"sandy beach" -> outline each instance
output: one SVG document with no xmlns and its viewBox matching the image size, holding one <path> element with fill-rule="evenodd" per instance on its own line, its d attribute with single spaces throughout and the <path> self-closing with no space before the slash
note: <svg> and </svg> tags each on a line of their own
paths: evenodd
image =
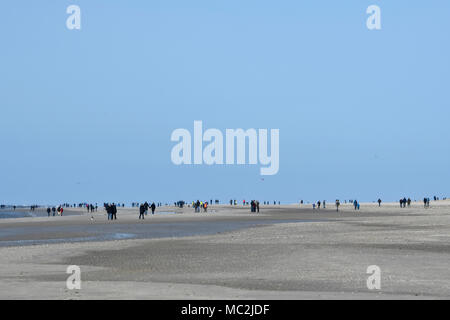
<svg viewBox="0 0 450 320">
<path fill-rule="evenodd" d="M 355 211 L 350 204 L 342 204 L 339 213 L 331 203 L 325 209 L 313 210 L 311 205 L 261 206 L 261 213 L 250 213 L 249 207 L 223 205 L 210 207 L 208 213 L 194 213 L 192 208 L 163 207 L 157 210 L 165 212 L 139 221 L 137 208 L 119 208 L 118 221 L 108 221 L 103 210 L 90 215 L 82 209 L 68 209 L 68 216 L 0 219 L 0 299 L 446 299 L 450 298 L 450 201 L 432 201 L 430 208 L 424 210 L 422 202 L 413 202 L 410 208 L 400 208 L 397 203 L 384 203 L 380 208 L 375 203 L 362 203 L 360 211 Z M 69 290 L 66 286 L 68 265 L 78 265 L 81 269 L 81 289 Z M 369 290 L 367 286 L 367 266 L 377 265 L 381 271 L 381 290 Z"/>
</svg>

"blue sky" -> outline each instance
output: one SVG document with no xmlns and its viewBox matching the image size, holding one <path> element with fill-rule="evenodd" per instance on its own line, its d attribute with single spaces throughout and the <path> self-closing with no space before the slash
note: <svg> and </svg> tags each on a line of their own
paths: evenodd
<svg viewBox="0 0 450 320">
<path fill-rule="evenodd" d="M 226 201 L 232 198 L 282 201 L 352 199 L 370 201 L 378 199 L 395 200 L 401 197 L 449 196 L 450 160 L 450 97 L 450 18 L 450 1 L 440 1 L 251 1 L 92 1 L 30 1 L 1 1 L 0 8 L 0 58 L 0 203 L 42 203 L 119 201 L 217 199 Z M 193 120 L 202 120 L 205 128 L 255 128 L 280 129 L 280 169 L 278 175 L 261 178 L 258 166 L 175 166 L 170 159 L 172 131 L 178 128 L 193 130 Z M 366 27 L 366 8 L 374 3 L 381 7 L 383 30 L 369 31 Z M 71 3 L 81 7 L 81 30 L 68 30 L 66 9 Z"/>
</svg>

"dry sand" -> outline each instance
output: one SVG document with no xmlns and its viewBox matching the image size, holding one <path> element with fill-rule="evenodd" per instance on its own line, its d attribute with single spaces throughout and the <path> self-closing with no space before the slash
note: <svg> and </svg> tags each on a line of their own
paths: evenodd
<svg viewBox="0 0 450 320">
<path fill-rule="evenodd" d="M 168 208 L 163 210 L 179 213 L 149 217 L 144 221 L 138 221 L 136 209 L 119 209 L 118 221 L 108 222 L 104 213 L 96 213 L 94 222 L 88 214 L 59 217 L 4 219 L 0 221 L 0 299 L 446 299 L 450 298 L 450 201 L 431 202 L 431 208 L 425 210 L 421 203 L 413 203 L 411 208 L 400 209 L 398 204 L 383 204 L 381 208 L 374 204 L 361 204 L 361 211 L 354 211 L 350 205 L 342 205 L 339 214 L 331 204 L 324 210 L 312 210 L 310 205 L 263 206 L 260 214 L 252 214 L 242 207 L 216 206 L 211 213 L 193 213 L 191 208 L 180 209 Z M 82 286 L 80 290 L 67 290 L 66 285 L 66 267 L 77 264 L 81 269 Z M 381 290 L 368 290 L 366 283 L 367 277 L 366 270 L 372 264 L 381 268 Z M 99 241 L 92 235 L 103 234 L 105 229 L 112 233 L 132 233 L 135 229 L 138 239 Z M 195 235 L 174 237 L 180 233 Z M 70 242 L 74 239 L 85 239 L 81 242 Z M 40 241 L 40 245 L 29 245 Z"/>
</svg>

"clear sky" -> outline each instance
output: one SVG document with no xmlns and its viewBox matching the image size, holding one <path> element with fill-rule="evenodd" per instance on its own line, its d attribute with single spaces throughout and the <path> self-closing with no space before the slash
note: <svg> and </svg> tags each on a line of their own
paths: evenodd
<svg viewBox="0 0 450 320">
<path fill-rule="evenodd" d="M 396 200 L 401 197 L 449 196 L 450 160 L 450 4 L 449 0 L 415 1 L 345 0 L 341 1 L 193 0 L 129 1 L 109 0 L 2 0 L 0 6 L 0 203 L 53 203 L 68 202 L 208 200 L 253 199 L 290 202 L 325 199 Z M 202 120 L 205 128 L 255 128 L 280 129 L 280 169 L 278 175 L 261 177 L 258 166 L 175 166 L 170 159 L 172 131 L 178 128 L 193 130 L 193 120 Z M 366 26 L 366 8 L 373 3 L 381 7 L 382 29 L 369 31 Z M 68 30 L 66 9 L 71 3 L 81 7 L 81 30 Z"/>
</svg>

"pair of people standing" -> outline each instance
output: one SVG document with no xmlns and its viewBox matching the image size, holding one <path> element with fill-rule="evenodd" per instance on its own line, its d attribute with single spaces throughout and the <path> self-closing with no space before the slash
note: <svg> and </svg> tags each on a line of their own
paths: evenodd
<svg viewBox="0 0 450 320">
<path fill-rule="evenodd" d="M 110 204 L 106 204 L 105 207 L 106 211 L 108 215 L 108 220 L 117 220 L 117 208 L 115 204 L 113 202 L 110 206 Z"/>
<path fill-rule="evenodd" d="M 258 212 L 259 214 L 259 205 L 260 207 L 259 201 L 255 200 L 252 200 L 251 203 L 251 212 Z"/>
</svg>

